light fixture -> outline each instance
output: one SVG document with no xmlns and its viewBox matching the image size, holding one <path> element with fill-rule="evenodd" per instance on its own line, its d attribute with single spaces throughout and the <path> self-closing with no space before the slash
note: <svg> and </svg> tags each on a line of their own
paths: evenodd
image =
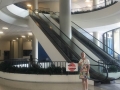
<svg viewBox="0 0 120 90">
<path fill-rule="evenodd" d="M 2 30 L 1 32 L 0 30 L 0 34 L 3 34 Z"/>
<path fill-rule="evenodd" d="M 17 40 L 19 39 L 17 38 L 16 38 Z"/>
<path fill-rule="evenodd" d="M 6 29 L 5 30 L 9 28 L 7 27 L 2 27 L 2 29 Z"/>
<path fill-rule="evenodd" d="M 12 40 L 15 41 L 17 40 Z"/>
<path fill-rule="evenodd" d="M 20 36 L 24 38 L 26 37 L 24 36 Z"/>
<path fill-rule="evenodd" d="M 28 35 L 32 35 L 31 31 L 30 33 L 29 31 Z"/>
<path fill-rule="evenodd" d="M 38 14 L 38 11 L 35 11 L 36 14 Z"/>
<path fill-rule="evenodd" d="M 28 8 L 29 7 L 33 6 L 31 4 L 27 4 Z"/>
</svg>

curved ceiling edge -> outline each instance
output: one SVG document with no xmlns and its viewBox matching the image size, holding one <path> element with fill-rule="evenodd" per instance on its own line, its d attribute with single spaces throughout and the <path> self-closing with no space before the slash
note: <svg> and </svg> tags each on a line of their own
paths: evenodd
<svg viewBox="0 0 120 90">
<path fill-rule="evenodd" d="M 12 17 L 11 17 L 8 15 L 7 15 L 1 11 L 0 12 L 0 19 L 5 22 L 11 24 L 23 27 L 28 27 L 28 20 L 24 19 L 20 19 Z"/>
<path fill-rule="evenodd" d="M 28 14 L 29 16 L 29 11 L 27 10 L 23 10 L 25 9 L 20 8 L 13 4 L 12 4 L 8 6 L 7 7 L 7 8 L 9 11 L 15 15 L 23 18 L 27 18 Z"/>
</svg>

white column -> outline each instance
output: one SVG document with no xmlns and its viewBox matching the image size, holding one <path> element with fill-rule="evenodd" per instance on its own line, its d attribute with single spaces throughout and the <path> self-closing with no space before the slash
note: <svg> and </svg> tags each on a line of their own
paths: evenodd
<svg viewBox="0 0 120 90">
<path fill-rule="evenodd" d="M 34 9 L 38 9 L 38 0 L 34 0 Z"/>
<path fill-rule="evenodd" d="M 23 38 L 19 38 L 18 41 L 18 58 L 23 58 Z"/>
<path fill-rule="evenodd" d="M 38 41 L 34 35 L 33 34 L 32 45 L 32 57 L 35 58 L 39 59 L 38 58 Z M 34 60 L 36 59 L 32 59 Z"/>
<path fill-rule="evenodd" d="M 97 8 L 98 0 L 93 0 L 93 9 Z"/>
<path fill-rule="evenodd" d="M 93 32 L 93 36 L 96 38 L 93 38 L 93 42 L 98 46 L 100 46 L 100 42 L 97 40 L 100 40 L 99 33 L 97 32 Z"/>
<path fill-rule="evenodd" d="M 114 51 L 118 53 L 119 53 L 120 47 L 120 41 L 119 43 L 120 39 L 119 33 L 120 35 L 119 29 L 115 31 L 114 32 Z M 115 56 L 117 57 L 116 53 Z"/>
<path fill-rule="evenodd" d="M 71 0 L 59 0 L 60 4 L 59 7 L 60 5 L 60 28 L 62 31 L 63 32 L 71 39 L 72 32 L 71 31 Z"/>
<path fill-rule="evenodd" d="M 12 39 L 10 42 L 10 58 L 14 58 L 14 41 Z"/>
<path fill-rule="evenodd" d="M 34 5 L 33 9 L 35 10 L 35 13 L 38 13 L 37 9 L 38 11 L 38 0 L 34 0 Z"/>
</svg>

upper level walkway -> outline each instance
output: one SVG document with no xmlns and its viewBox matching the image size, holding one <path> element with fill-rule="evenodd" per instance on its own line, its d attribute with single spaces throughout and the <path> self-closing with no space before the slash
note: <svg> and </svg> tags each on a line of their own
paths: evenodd
<svg viewBox="0 0 120 90">
<path fill-rule="evenodd" d="M 116 28 L 120 26 L 119 24 L 120 20 L 119 18 L 120 14 L 120 2 L 118 2 L 113 5 L 109 7 L 99 10 L 92 12 L 85 13 L 79 14 L 73 14 L 72 17 L 71 16 L 73 22 L 75 22 L 75 23 L 89 32 L 93 32 L 99 30 L 97 31 L 104 30 L 102 31 L 110 30 Z M 14 25 L 18 25 L 23 27 L 27 27 L 28 26 L 28 22 L 27 19 L 19 17 L 20 16 L 15 16 L 15 14 L 14 14 L 7 9 L 6 6 L 8 6 L 8 5 L 22 1 L 30 1 L 28 0 L 0 0 L 0 6 L 1 14 L 0 18 L 3 19 L 1 20 L 7 23 L 13 24 Z M 14 21 L 12 22 L 11 23 L 11 18 Z M 7 16 L 7 18 L 4 17 Z M 120 0 L 116 0 L 118 1 Z M 18 14 L 18 11 L 17 12 Z"/>
</svg>

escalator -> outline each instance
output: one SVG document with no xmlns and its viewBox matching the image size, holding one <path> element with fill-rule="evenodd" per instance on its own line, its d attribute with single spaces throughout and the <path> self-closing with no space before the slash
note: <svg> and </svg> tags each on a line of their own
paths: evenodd
<svg viewBox="0 0 120 90">
<path fill-rule="evenodd" d="M 73 62 L 78 63 L 78 62 L 80 58 L 80 56 L 79 56 L 81 52 L 82 52 L 84 51 L 80 48 L 72 41 L 58 28 L 51 22 L 48 19 L 48 21 L 52 26 L 51 28 L 47 22 L 46 24 L 45 18 L 47 21 L 47 18 L 45 17 L 43 18 L 38 15 L 36 15 L 36 14 L 32 12 L 32 14 L 30 16 L 34 22 L 42 31 L 50 41 L 51 41 L 61 54 L 66 60 L 68 62 Z M 90 79 L 92 79 L 92 80 L 101 82 L 106 81 L 110 81 L 115 79 L 116 78 L 108 77 L 108 72 L 106 68 L 103 64 L 104 63 L 101 63 L 93 59 L 88 55 L 86 53 L 86 57 L 90 60 L 91 65 L 90 72 L 90 77 L 91 75 Z M 33 32 L 34 34 L 34 31 Z M 38 39 L 39 41 L 39 38 Z"/>
<path fill-rule="evenodd" d="M 112 49 L 108 47 L 100 41 L 91 35 L 83 29 L 73 22 L 71 22 L 72 28 L 72 36 L 82 44 L 90 51 L 101 60 L 105 63 L 107 62 L 109 64 L 113 64 L 119 67 L 120 70 L 120 62 L 119 57 L 120 55 L 116 52 L 112 50 Z M 106 49 L 111 51 L 112 53 L 113 51 L 113 55 L 111 55 L 106 51 L 103 49 L 106 48 Z M 59 23 L 59 20 L 57 14 L 55 17 L 57 18 L 54 18 L 57 23 Z M 95 43 L 96 42 L 98 43 Z"/>
<path fill-rule="evenodd" d="M 90 51 L 95 54 L 95 55 L 99 57 L 100 60 L 99 61 L 103 63 L 104 63 L 104 65 L 108 70 L 108 77 L 112 77 L 116 79 L 120 78 L 120 63 L 119 65 L 120 61 L 119 58 L 116 58 L 115 55 L 118 56 L 120 55 L 114 51 L 110 48 L 105 45 L 101 42 L 99 41 L 91 35 L 77 25 L 73 22 L 72 23 L 72 32 L 73 38 L 74 38 L 78 41 L 77 44 L 79 41 L 80 46 L 79 44 L 80 47 L 83 43 L 83 46 L 87 48 L 87 54 L 88 53 L 89 53 L 88 51 Z M 114 55 L 112 56 L 108 54 L 108 53 L 104 51 L 103 46 L 106 48 L 107 48 L 112 51 Z M 57 24 L 58 23 L 59 23 L 58 15 L 57 17 L 56 15 L 54 19 L 57 23 L 55 23 L 53 22 L 56 26 L 61 27 Z M 100 45 L 98 48 L 97 44 L 95 44 L 93 40 L 98 41 Z M 88 39 L 90 38 L 94 38 L 92 40 Z M 95 58 L 94 56 L 91 57 Z M 50 21 L 52 21 L 51 18 Z"/>
</svg>

